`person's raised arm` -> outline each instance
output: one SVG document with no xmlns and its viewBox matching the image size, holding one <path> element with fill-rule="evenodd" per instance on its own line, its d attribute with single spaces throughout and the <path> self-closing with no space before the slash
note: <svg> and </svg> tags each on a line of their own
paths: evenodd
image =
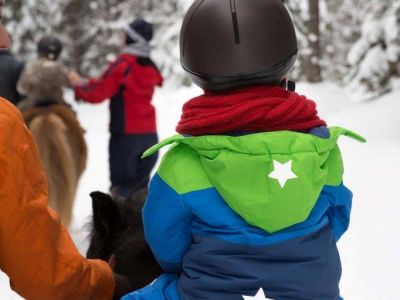
<svg viewBox="0 0 400 300">
<path fill-rule="evenodd" d="M 87 102 L 94 103 L 99 103 L 114 96 L 119 90 L 123 83 L 123 80 L 129 70 L 129 66 L 127 62 L 121 59 L 119 59 L 111 64 L 101 78 L 97 79 L 92 79 L 85 83 L 80 84 L 75 86 L 75 90 L 76 98 L 80 99 Z"/>
</svg>

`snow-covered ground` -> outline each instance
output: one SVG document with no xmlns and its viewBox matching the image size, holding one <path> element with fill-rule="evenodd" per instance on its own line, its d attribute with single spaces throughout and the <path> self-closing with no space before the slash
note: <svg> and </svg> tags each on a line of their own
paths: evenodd
<svg viewBox="0 0 400 300">
<path fill-rule="evenodd" d="M 343 138 L 341 144 L 346 167 L 345 182 L 354 192 L 354 206 L 350 230 L 339 243 L 343 264 L 342 293 L 345 300 L 375 300 L 380 299 L 389 300 L 400 299 L 400 286 L 398 282 L 400 273 L 400 203 L 400 89 L 373 102 L 356 104 L 338 87 L 327 82 L 319 85 L 299 84 L 298 91 L 317 101 L 320 113 L 331 125 L 339 125 L 353 130 L 369 139 L 367 144 L 361 144 L 349 139 Z M 85 226 L 90 219 L 91 203 L 88 194 L 94 190 L 108 191 L 108 160 L 107 156 L 108 138 L 107 128 L 108 118 L 108 109 L 107 104 L 95 106 L 80 104 L 75 106 L 83 126 L 87 131 L 86 137 L 89 145 L 89 158 L 87 170 L 81 181 L 74 210 L 75 216 L 71 232 L 80 250 L 84 254 L 87 247 L 87 231 Z M 174 134 L 174 128 L 180 116 L 181 107 L 186 100 L 200 93 L 198 88 L 179 88 L 166 87 L 156 93 L 155 104 L 158 110 L 159 136 L 164 138 Z M 4 275 L 0 275 L 0 300 L 20 299 L 8 289 L 8 280 Z"/>
</svg>

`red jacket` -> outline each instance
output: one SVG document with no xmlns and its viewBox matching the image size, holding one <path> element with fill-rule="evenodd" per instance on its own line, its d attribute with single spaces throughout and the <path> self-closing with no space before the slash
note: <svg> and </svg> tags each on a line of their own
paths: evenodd
<svg viewBox="0 0 400 300">
<path fill-rule="evenodd" d="M 147 58 L 136 57 L 128 54 L 121 54 L 108 68 L 101 78 L 97 79 L 92 79 L 86 84 L 75 89 L 76 97 L 91 103 L 99 103 L 107 99 L 111 99 L 110 107 L 111 115 L 110 132 L 117 134 L 139 134 L 152 133 L 156 132 L 156 118 L 155 109 L 151 103 L 155 87 L 162 85 L 163 79 L 153 62 Z"/>
</svg>

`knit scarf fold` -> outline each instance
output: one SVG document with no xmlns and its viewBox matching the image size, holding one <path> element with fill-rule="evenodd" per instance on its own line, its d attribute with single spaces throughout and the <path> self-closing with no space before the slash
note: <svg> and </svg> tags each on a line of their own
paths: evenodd
<svg viewBox="0 0 400 300">
<path fill-rule="evenodd" d="M 136 42 L 136 43 L 128 45 L 122 50 L 122 53 L 138 56 L 142 57 L 146 57 L 146 58 L 150 57 L 151 51 L 151 47 L 149 43 L 145 42 Z"/>
<path fill-rule="evenodd" d="M 284 89 L 277 87 L 264 86 L 260 87 L 253 87 L 222 94 L 210 93 L 206 93 L 190 100 L 184 105 L 182 117 L 177 127 L 177 133 L 183 134 L 194 135 L 192 136 L 223 134 L 239 132 L 260 132 L 285 130 L 298 131 L 306 131 L 315 127 L 326 126 L 325 122 L 319 118 L 315 102 L 294 92 L 290 92 Z"/>
</svg>

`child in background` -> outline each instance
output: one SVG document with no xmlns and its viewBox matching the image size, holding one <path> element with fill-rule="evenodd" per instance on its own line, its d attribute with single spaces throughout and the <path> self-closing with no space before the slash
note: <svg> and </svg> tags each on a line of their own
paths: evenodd
<svg viewBox="0 0 400 300">
<path fill-rule="evenodd" d="M 151 285 L 126 296 L 122 300 L 188 300 L 207 299 L 230 300 L 257 299 L 292 300 L 340 300 L 339 282 L 341 275 L 341 264 L 336 243 L 349 226 L 352 193 L 342 184 L 343 165 L 337 141 L 342 134 L 364 142 L 362 137 L 342 128 L 327 128 L 325 122 L 318 116 L 315 103 L 287 87 L 287 75 L 295 62 L 298 50 L 294 26 L 288 12 L 280 0 L 238 0 L 234 1 L 196 0 L 183 21 L 181 36 L 181 60 L 183 67 L 196 84 L 205 90 L 205 94 L 186 102 L 177 130 L 180 134 L 165 141 L 146 152 L 145 158 L 168 144 L 175 144 L 164 157 L 158 171 L 150 183 L 149 194 L 143 211 L 146 240 L 166 273 Z"/>
<path fill-rule="evenodd" d="M 127 199 L 132 191 L 148 184 L 151 171 L 157 160 L 157 156 L 141 160 L 142 152 L 158 142 L 155 109 L 151 103 L 155 87 L 162 85 L 163 79 L 160 73 L 150 57 L 151 49 L 149 44 L 153 36 L 153 26 L 140 18 L 126 27 L 124 37 L 124 47 L 120 56 L 109 66 L 104 74 L 98 79 L 91 79 L 87 82 L 83 82 L 77 74 L 71 74 L 70 78 L 75 86 L 76 97 L 90 103 L 99 103 L 110 98 L 111 121 L 110 126 L 111 137 L 109 147 L 110 170 L 111 176 L 111 194 L 118 199 Z"/>
<path fill-rule="evenodd" d="M 17 89 L 20 94 L 27 96 L 28 97 L 18 104 L 18 108 L 22 111 L 25 112 L 34 107 L 45 106 L 56 104 L 62 104 L 67 105 L 64 99 L 64 93 L 63 88 L 71 86 L 69 79 L 69 72 L 65 66 L 58 61 L 58 60 L 63 49 L 63 46 L 61 42 L 57 37 L 49 35 L 50 36 L 45 36 L 38 42 L 38 59 L 32 62 L 23 72 L 18 82 Z"/>
</svg>

